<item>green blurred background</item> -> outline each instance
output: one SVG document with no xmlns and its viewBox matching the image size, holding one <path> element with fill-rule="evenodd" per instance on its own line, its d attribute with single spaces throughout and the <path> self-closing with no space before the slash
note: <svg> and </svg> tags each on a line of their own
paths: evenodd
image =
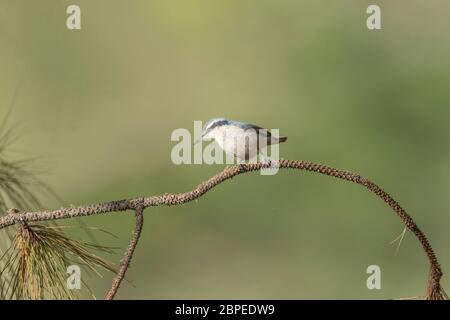
<svg viewBox="0 0 450 320">
<path fill-rule="evenodd" d="M 277 129 L 290 140 L 279 148 L 283 158 L 310 160 L 357 172 L 377 182 L 399 201 L 428 235 L 446 274 L 450 271 L 449 233 L 450 225 L 450 89 L 450 1 L 376 1 L 382 11 L 382 31 L 369 31 L 366 27 L 366 7 L 375 1 L 287 1 L 206 0 L 150 1 L 32 1 L 0 0 L 0 115 L 7 113 L 17 89 L 12 118 L 20 137 L 13 147 L 15 154 L 40 157 L 39 164 L 49 172 L 43 179 L 69 204 L 78 205 L 137 196 L 186 191 L 222 169 L 225 165 L 174 165 L 170 159 L 172 131 L 177 128 L 193 129 L 193 121 L 221 116 Z M 385 299 L 425 295 L 428 263 L 418 241 L 408 232 L 397 255 L 392 241 L 404 228 L 392 211 L 372 194 L 358 186 L 319 175 L 293 171 L 280 171 L 276 176 L 244 175 L 221 185 L 197 201 L 178 207 L 146 209 L 144 231 L 127 278 L 117 297 L 123 299 L 234 298 L 309 299 Z M 103 245 L 126 247 L 135 221 L 132 214 L 118 213 L 83 219 L 88 225 L 101 227 L 118 235 L 118 239 L 99 233 L 95 235 Z M 82 31 L 66 30 L 66 6 L 77 3 L 82 10 Z M 375 263 L 382 271 L 382 290 L 366 289 L 366 268 Z M 111 283 L 111 274 L 104 272 L 104 278 L 86 278 L 100 299 Z M 48 209 L 61 206 L 49 195 L 41 198 Z M 450 291 L 450 277 L 444 276 L 443 287 Z M 107 258 L 118 261 L 123 250 Z M 82 230 L 74 236 L 87 238 Z"/>
</svg>

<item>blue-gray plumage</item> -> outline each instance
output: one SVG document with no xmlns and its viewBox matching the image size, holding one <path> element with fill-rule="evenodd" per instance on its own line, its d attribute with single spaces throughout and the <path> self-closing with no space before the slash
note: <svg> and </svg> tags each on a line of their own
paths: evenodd
<svg viewBox="0 0 450 320">
<path fill-rule="evenodd" d="M 215 118 L 207 121 L 204 126 L 201 139 L 214 139 L 218 144 L 226 153 L 238 158 L 241 160 L 248 160 L 253 158 L 259 154 L 263 148 L 269 145 L 281 143 L 286 141 L 288 137 L 277 137 L 272 135 L 270 131 L 261 127 L 252 124 L 230 120 L 223 118 Z"/>
</svg>

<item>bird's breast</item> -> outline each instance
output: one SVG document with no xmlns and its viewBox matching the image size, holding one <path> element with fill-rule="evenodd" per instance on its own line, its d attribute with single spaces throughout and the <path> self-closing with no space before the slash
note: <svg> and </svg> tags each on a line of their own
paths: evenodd
<svg viewBox="0 0 450 320">
<path fill-rule="evenodd" d="M 234 126 L 224 126 L 217 129 L 216 133 L 215 138 L 219 146 L 227 153 L 235 156 L 241 159 L 248 159 L 256 155 L 258 151 L 257 149 L 258 145 L 258 138 L 256 133 L 249 130 L 247 131 L 241 128 Z"/>
</svg>

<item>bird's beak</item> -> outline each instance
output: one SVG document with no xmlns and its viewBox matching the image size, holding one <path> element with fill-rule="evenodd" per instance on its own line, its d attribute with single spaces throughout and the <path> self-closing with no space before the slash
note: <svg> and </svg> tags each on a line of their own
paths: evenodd
<svg viewBox="0 0 450 320">
<path fill-rule="evenodd" d="M 195 146 L 196 145 L 200 142 L 202 141 L 204 134 L 202 134 L 202 136 L 197 139 L 194 143 L 193 145 Z"/>
</svg>

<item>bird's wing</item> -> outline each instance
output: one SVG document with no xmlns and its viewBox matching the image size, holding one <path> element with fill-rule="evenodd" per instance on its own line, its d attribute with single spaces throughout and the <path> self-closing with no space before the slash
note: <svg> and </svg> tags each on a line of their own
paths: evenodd
<svg viewBox="0 0 450 320">
<path fill-rule="evenodd" d="M 250 130 L 254 130 L 257 134 L 257 138 L 258 144 L 264 146 L 271 145 L 274 141 L 273 142 L 273 137 L 270 131 L 266 129 L 256 125 L 251 124 L 247 124 L 245 125 L 244 126 L 244 131 Z"/>
<path fill-rule="evenodd" d="M 272 136 L 269 130 L 266 129 L 256 125 L 250 124 L 245 124 L 244 123 L 243 128 L 245 131 L 250 130 L 254 130 L 260 135 L 264 135 L 268 137 L 269 138 Z"/>
</svg>

